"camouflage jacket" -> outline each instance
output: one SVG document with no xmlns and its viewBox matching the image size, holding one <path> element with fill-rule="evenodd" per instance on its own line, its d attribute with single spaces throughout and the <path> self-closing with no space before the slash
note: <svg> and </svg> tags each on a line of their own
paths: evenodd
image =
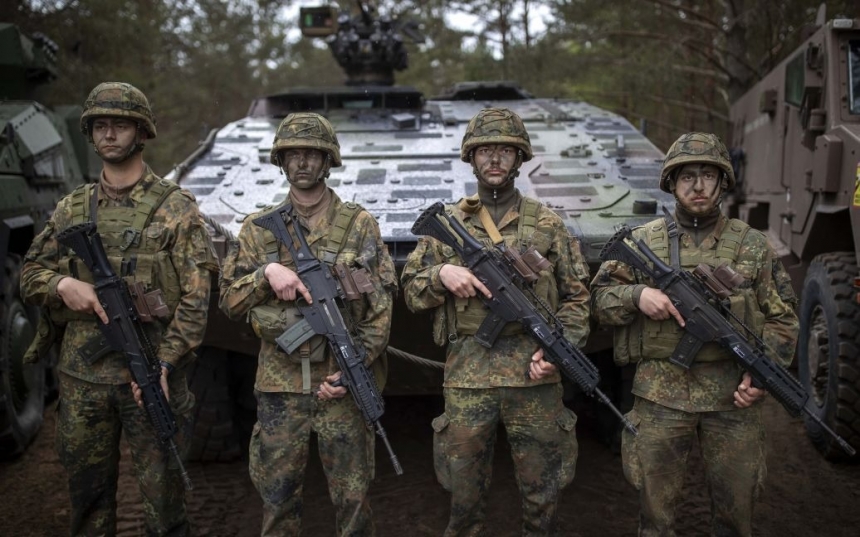
<svg viewBox="0 0 860 537">
<path fill-rule="evenodd" d="M 640 289 L 654 284 L 640 273 L 622 262 L 608 261 L 602 264 L 591 285 L 595 318 L 602 324 L 616 327 L 615 353 L 617 362 L 622 350 L 632 356 L 631 362 L 638 362 L 633 388 L 634 394 L 662 405 L 688 412 L 734 410 L 733 396 L 743 372 L 729 353 L 712 342 L 704 346 L 688 371 L 667 361 L 676 339 L 680 340 L 682 330 L 675 320 L 652 321 L 639 311 L 634 298 Z M 760 335 L 773 354 L 769 357 L 785 365 L 791 363 L 800 326 L 795 312 L 796 300 L 787 273 L 764 235 L 751 228 L 743 238 L 732 266 L 746 280 L 735 293 L 750 297 L 736 313 L 750 325 L 760 325 Z M 713 261 L 713 252 L 730 221 L 722 215 L 712 231 L 697 247 L 688 234 L 682 231 L 680 237 L 682 268 L 692 270 L 698 261 Z M 633 230 L 633 237 L 649 243 L 648 226 L 660 224 L 659 220 Z"/>
<path fill-rule="evenodd" d="M 374 290 L 358 299 L 346 302 L 349 316 L 354 322 L 353 329 L 366 350 L 378 381 L 382 384 L 383 364 L 378 359 L 388 343 L 394 297 L 397 283 L 393 263 L 383 242 L 375 219 L 362 208 L 356 216 L 349 234 L 345 239 L 336 258 L 336 263 L 345 263 L 348 267 L 365 268 L 369 271 Z M 264 274 L 267 258 L 267 243 L 271 244 L 275 239 L 272 233 L 254 224 L 255 218 L 274 209 L 270 208 L 245 218 L 237 243 L 232 244 L 223 264 L 220 282 L 220 308 L 233 320 L 245 319 L 256 306 L 277 305 L 285 311 L 286 318 L 294 322 L 299 319 L 297 308 L 276 298 Z M 255 388 L 260 391 L 302 393 L 302 373 L 298 350 L 288 357 L 274 342 L 262 339 Z M 309 231 L 305 222 L 300 218 L 309 247 L 315 256 L 319 256 L 327 241 L 332 225 L 344 204 L 333 191 L 332 201 L 320 223 Z M 311 363 L 311 386 L 318 386 L 326 377 L 338 371 L 336 362 L 327 347 L 323 345 L 323 362 Z M 286 246 L 278 242 L 277 247 L 281 264 L 295 271 L 295 265 Z M 315 336 L 310 342 L 320 341 L 321 336 Z"/>
<path fill-rule="evenodd" d="M 508 248 L 519 248 L 533 245 L 552 264 L 546 287 L 536 286 L 535 291 L 546 302 L 557 302 L 557 315 L 564 327 L 566 336 L 574 345 L 583 346 L 589 333 L 589 294 L 586 286 L 588 269 L 580 250 L 578 240 L 571 236 L 559 216 L 544 206 L 540 206 L 535 233 L 530 237 L 524 237 L 522 245 L 517 237 L 521 195 L 517 191 L 517 201 L 501 219 L 497 227 Z M 538 348 L 536 340 L 521 332 L 500 336 L 490 350 L 479 344 L 472 335 L 459 334 L 455 341 L 448 344 L 444 380 L 444 387 L 472 388 L 519 387 L 560 382 L 560 373 L 538 380 L 530 380 L 526 374 L 531 357 Z M 463 265 L 453 249 L 433 238 L 422 237 L 416 249 L 409 256 L 401 277 L 407 305 L 412 311 L 447 308 L 446 302 L 459 304 L 463 299 L 457 299 L 440 283 L 439 272 L 444 264 Z M 456 205 L 447 205 L 446 209 L 463 223 L 470 234 L 488 245 L 492 243 L 477 214 L 467 214 Z M 547 300 L 549 294 L 557 292 L 558 300 Z"/>
<path fill-rule="evenodd" d="M 156 346 L 158 359 L 180 367 L 193 357 L 192 351 L 201 344 L 205 330 L 210 293 L 210 271 L 217 271 L 217 259 L 193 195 L 185 190 L 179 189 L 172 192 L 153 213 L 143 233 L 150 244 L 156 244 L 158 261 L 148 268 L 153 272 L 152 280 L 178 282 L 179 290 L 173 290 L 177 298 L 175 308 L 164 322 L 157 321 L 147 326 L 147 331 Z M 73 224 L 73 193 L 61 199 L 43 231 L 35 238 L 26 256 L 21 278 L 21 292 L 25 300 L 50 310 L 53 318 L 72 317 L 64 328 L 58 369 L 75 377 L 92 382 L 110 384 L 122 384 L 131 381 L 125 357 L 114 351 L 89 365 L 77 349 L 101 334 L 96 316 L 90 320 L 69 310 L 57 294 L 57 285 L 67 272 L 62 268 L 64 259 L 75 259 L 74 253 L 57 242 L 56 235 Z M 98 226 L 110 211 L 135 211 L 148 190 L 161 180 L 147 166 L 143 176 L 122 201 L 117 202 L 104 195 L 102 188 L 98 189 Z M 142 275 L 147 268 L 138 263 L 134 273 Z M 113 251 L 105 244 L 109 256 L 122 254 Z M 168 278 L 159 272 L 173 270 Z M 75 265 L 83 267 L 79 259 Z"/>
</svg>

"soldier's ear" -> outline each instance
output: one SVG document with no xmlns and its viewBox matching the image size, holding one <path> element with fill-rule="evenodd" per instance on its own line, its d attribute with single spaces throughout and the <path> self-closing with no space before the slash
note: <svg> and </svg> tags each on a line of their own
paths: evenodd
<svg viewBox="0 0 860 537">
<path fill-rule="evenodd" d="M 667 182 L 667 185 L 670 192 L 674 194 L 676 190 L 676 175 L 674 172 L 669 178 Z"/>
</svg>

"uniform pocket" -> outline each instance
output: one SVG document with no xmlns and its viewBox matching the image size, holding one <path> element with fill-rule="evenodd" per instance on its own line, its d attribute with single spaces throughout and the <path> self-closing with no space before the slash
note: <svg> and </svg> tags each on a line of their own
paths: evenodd
<svg viewBox="0 0 860 537">
<path fill-rule="evenodd" d="M 451 475 L 448 454 L 447 456 L 448 440 L 448 428 L 450 421 L 448 415 L 444 413 L 432 420 L 431 425 L 434 431 L 433 450 L 434 467 L 437 479 L 441 486 L 447 491 L 451 492 Z"/>
<path fill-rule="evenodd" d="M 625 427 L 622 432 L 622 448 L 621 450 L 623 471 L 626 479 L 638 490 L 642 489 L 644 481 L 642 467 L 638 453 L 637 438 Z M 635 409 L 626 414 L 627 419 L 638 429 L 642 420 Z"/>
<path fill-rule="evenodd" d="M 275 343 L 275 339 L 281 335 L 286 329 L 288 325 L 287 318 L 287 309 L 295 309 L 283 306 L 269 305 L 262 305 L 251 308 L 249 312 L 249 321 L 256 336 L 264 341 L 271 343 Z"/>
<path fill-rule="evenodd" d="M 262 483 L 264 483 L 265 474 L 267 470 L 265 462 L 262 456 L 262 442 L 260 437 L 262 428 L 258 420 L 253 428 L 249 444 L 249 472 L 251 480 L 257 490 L 260 491 Z"/>
<path fill-rule="evenodd" d="M 560 443 L 561 449 L 561 477 L 559 485 L 560 489 L 566 487 L 573 481 L 575 474 L 576 464 L 578 456 L 578 445 L 576 437 L 575 427 L 577 420 L 576 415 L 569 409 L 565 408 L 556 418 L 557 423 L 560 429 L 561 437 Z"/>
</svg>

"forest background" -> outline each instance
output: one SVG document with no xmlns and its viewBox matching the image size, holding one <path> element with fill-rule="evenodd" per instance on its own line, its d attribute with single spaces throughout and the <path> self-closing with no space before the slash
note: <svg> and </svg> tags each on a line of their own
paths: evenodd
<svg viewBox="0 0 860 537">
<path fill-rule="evenodd" d="M 810 32 L 821 0 L 380 0 L 372 3 L 382 15 L 416 21 L 427 40 L 422 44 L 409 44 L 410 69 L 397 75 L 398 84 L 412 85 L 431 97 L 456 82 L 471 80 L 514 80 L 538 97 L 578 98 L 623 115 L 664 151 L 680 133 L 697 130 L 729 134 L 729 105 L 791 52 Z M 127 81 L 146 93 L 158 119 L 158 141 L 148 145 L 146 159 L 162 176 L 191 153 L 209 130 L 244 116 L 253 98 L 276 93 L 291 87 L 339 85 L 344 77 L 322 39 L 303 39 L 297 29 L 297 6 L 326 5 L 325 1 L 271 0 L 15 0 L 0 3 L 0 21 L 17 24 L 28 34 L 40 31 L 57 43 L 61 76 L 34 97 L 49 105 L 83 103 L 90 89 L 102 81 Z M 855 0 L 827 1 L 827 18 L 858 16 Z M 343 0 L 326 4 L 354 10 L 357 3 Z"/>
</svg>

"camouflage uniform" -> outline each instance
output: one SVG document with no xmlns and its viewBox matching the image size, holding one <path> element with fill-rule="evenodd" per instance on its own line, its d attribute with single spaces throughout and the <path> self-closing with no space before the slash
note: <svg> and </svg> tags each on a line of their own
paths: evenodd
<svg viewBox="0 0 860 537">
<path fill-rule="evenodd" d="M 155 176 L 148 167 L 142 177 L 120 201 L 107 197 L 100 186 L 84 185 L 61 200 L 43 231 L 35 238 L 27 254 L 21 277 L 22 296 L 47 310 L 62 335 L 59 360 L 60 382 L 57 428 L 57 448 L 60 460 L 68 472 L 71 503 L 71 535 L 115 534 L 116 530 L 116 501 L 120 436 L 126 435 L 143 500 L 147 535 L 184 535 L 189 532 L 182 481 L 175 463 L 161 445 L 144 412 L 137 407 L 132 395 L 126 357 L 113 351 L 91 362 L 86 345 L 101 338 L 97 316 L 70 311 L 56 292 L 60 279 L 70 276 L 92 283 L 92 276 L 75 254 L 58 243 L 55 235 L 68 227 L 88 220 L 92 191 L 96 190 L 97 226 L 114 269 L 129 280 L 144 281 L 148 290 L 160 289 L 171 312 L 166 317 L 145 325 L 159 359 L 175 369 L 169 376 L 170 403 L 181 431 L 175 440 L 182 450 L 190 432 L 194 396 L 188 391 L 184 369 L 193 359 L 193 350 L 201 343 L 205 328 L 210 286 L 210 270 L 217 270 L 217 260 L 192 195 Z M 137 119 L 153 138 L 156 131 L 144 95 L 128 84 L 108 83 L 96 87 L 87 102 L 81 124 L 86 134 L 90 112 Z M 137 215 L 149 215 L 149 219 L 133 243 L 116 222 L 134 223 Z M 162 192 L 161 204 L 152 212 L 153 192 Z M 144 108 L 116 109 L 122 101 Z"/>
<path fill-rule="evenodd" d="M 340 370 L 323 336 L 313 336 L 305 348 L 286 355 L 273 339 L 300 319 L 298 308 L 276 298 L 264 274 L 268 262 L 277 262 L 295 271 L 295 265 L 286 246 L 277 241 L 272 233 L 254 224 L 253 219 L 277 207 L 249 216 L 243 224 L 237 244 L 232 245 L 224 262 L 221 279 L 220 308 L 232 319 L 249 318 L 261 342 L 255 387 L 258 404 L 258 421 L 253 429 L 249 452 L 251 479 L 262 497 L 264 506 L 263 535 L 296 535 L 300 534 L 304 474 L 311 432 L 317 432 L 320 456 L 328 481 L 331 498 L 336 508 L 336 522 L 338 535 L 371 535 L 375 533 L 367 491 L 374 476 L 374 436 L 350 395 L 329 401 L 320 400 L 309 388 L 323 383 L 326 377 Z M 352 226 L 339 231 L 344 235 L 333 262 L 367 269 L 373 285 L 373 292 L 346 303 L 357 339 L 363 344 L 380 389 L 384 381 L 386 366 L 383 352 L 388 340 L 396 281 L 393 263 L 381 238 L 377 223 L 369 213 L 354 204 L 346 204 L 330 189 L 331 202 L 320 222 L 309 229 L 306 221 L 299 217 L 311 251 L 319 258 L 331 262 L 325 254 L 339 221 L 338 216 L 349 209 L 354 215 Z M 324 119 L 314 114 L 296 114 L 285 119 L 277 134 L 297 142 L 291 146 L 314 147 L 313 142 L 296 135 L 296 120 L 323 123 Z M 279 149 L 277 136 L 272 158 L 277 161 Z M 330 126 L 325 122 L 332 139 L 336 140 Z M 340 166 L 339 155 L 332 160 Z M 307 363 L 301 364 L 304 351 Z"/>
<path fill-rule="evenodd" d="M 516 323 L 509 324 L 489 350 L 474 339 L 475 328 L 488 311 L 479 298 L 463 299 L 454 297 L 440 281 L 439 272 L 444 264 L 463 265 L 453 249 L 432 238 L 423 237 L 408 259 L 401 278 L 407 304 L 412 311 L 435 310 L 434 334 L 437 344 L 448 344 L 444 380 L 445 413 L 434 420 L 435 439 L 434 454 L 437 476 L 441 484 L 452 493 L 451 513 L 446 535 L 484 535 L 486 495 L 490 484 L 492 462 L 498 424 L 504 423 L 511 446 L 517 480 L 522 498 L 524 535 L 553 533 L 559 492 L 573 479 L 577 450 L 574 426 L 577 417 L 562 405 L 559 372 L 539 380 L 528 379 L 528 366 L 539 345 Z M 589 274 L 576 239 L 572 238 L 560 218 L 552 211 L 516 193 L 512 205 L 496 225 L 507 248 L 535 247 L 551 264 L 535 285 L 536 294 L 556 309 L 572 344 L 581 345 L 587 340 L 589 295 L 584 283 Z M 502 117 L 497 110 L 487 109 L 473 119 L 464 139 L 463 160 L 469 161 L 471 148 L 483 144 L 503 143 L 521 148 L 523 160 L 531 159 L 531 149 L 521 120 L 505 109 L 515 133 L 504 130 L 492 137 L 480 128 L 480 119 Z M 480 194 L 445 208 L 479 240 L 491 245 L 490 236 L 478 216 L 483 198 Z M 523 232 L 523 221 L 532 219 L 528 230 Z"/>
<path fill-rule="evenodd" d="M 753 504 L 766 478 L 764 431 L 760 403 L 741 410 L 733 405 L 733 397 L 743 373 L 730 353 L 714 343 L 704 345 L 688 371 L 668 361 L 683 332 L 674 318 L 660 322 L 649 318 L 638 309 L 638 298 L 645 286 L 655 285 L 640 273 L 619 261 L 606 261 L 592 282 L 593 312 L 599 323 L 615 326 L 615 358 L 618 365 L 637 364 L 633 387 L 636 402 L 628 417 L 640 430 L 637 438 L 624 431 L 622 452 L 625 476 L 640 492 L 640 535 L 674 535 L 675 510 L 683 487 L 687 457 L 697 436 L 702 451 L 712 500 L 712 523 L 714 535 L 750 535 Z M 798 321 L 794 311 L 796 304 L 788 276 L 764 235 L 741 222 L 721 216 L 717 205 L 713 228 L 697 245 L 693 238 L 697 233 L 693 226 L 684 227 L 686 216 L 680 203 L 675 212 L 682 231 L 679 237 L 680 267 L 691 272 L 700 262 L 715 267 L 725 261 L 745 278 L 730 300 L 732 311 L 759 335 L 774 353 L 770 357 L 787 366 L 792 360 L 798 332 Z M 660 184 L 663 190 L 671 191 L 672 171 L 685 163 L 715 164 L 723 170 L 726 189 L 735 184 L 725 149 L 717 137 L 695 133 L 682 136 L 668 152 Z M 668 264 L 671 246 L 663 218 L 634 229 L 633 237 L 644 242 Z"/>
</svg>

